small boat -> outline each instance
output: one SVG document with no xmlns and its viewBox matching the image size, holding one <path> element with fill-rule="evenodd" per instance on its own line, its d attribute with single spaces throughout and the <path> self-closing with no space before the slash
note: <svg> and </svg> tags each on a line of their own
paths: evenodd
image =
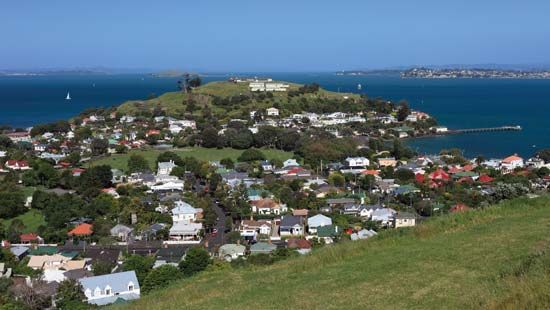
<svg viewBox="0 0 550 310">
<path fill-rule="evenodd" d="M 71 100 L 70 94 L 68 91 L 66 98 L 64 99 L 68 100 Z"/>
<path fill-rule="evenodd" d="M 361 90 L 362 89 L 362 85 L 360 84 L 358 84 L 357 87 L 358 90 Z"/>
</svg>

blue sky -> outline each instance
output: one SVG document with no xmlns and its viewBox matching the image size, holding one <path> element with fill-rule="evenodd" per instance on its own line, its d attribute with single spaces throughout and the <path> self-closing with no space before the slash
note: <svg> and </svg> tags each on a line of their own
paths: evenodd
<svg viewBox="0 0 550 310">
<path fill-rule="evenodd" d="M 193 1 L 107 0 L 84 1 L 38 0 L 12 1 L 0 1 L 0 69 L 61 68 L 102 66 L 106 67 L 163 69 L 170 68 L 204 71 L 324 71 L 348 69 L 382 68 L 405 65 L 428 64 L 473 64 L 488 63 L 511 64 L 550 64 L 550 23 L 547 15 L 550 11 L 550 1 L 468 0 L 455 1 L 435 0 L 362 0 L 270 1 L 210 0 Z"/>
</svg>

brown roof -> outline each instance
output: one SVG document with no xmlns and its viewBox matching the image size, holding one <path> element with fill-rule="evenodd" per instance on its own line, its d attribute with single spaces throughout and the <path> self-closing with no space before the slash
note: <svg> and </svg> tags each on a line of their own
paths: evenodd
<svg viewBox="0 0 550 310">
<path fill-rule="evenodd" d="M 292 238 L 287 240 L 287 244 L 288 248 L 295 249 L 309 249 L 311 248 L 311 244 L 310 241 L 304 239 Z"/>
<path fill-rule="evenodd" d="M 296 216 L 307 216 L 308 214 L 308 209 L 296 209 L 294 210 L 293 211 L 293 215 Z"/>
<path fill-rule="evenodd" d="M 272 199 L 260 199 L 262 200 L 254 201 L 251 203 L 256 206 L 258 208 L 267 208 L 274 209 L 279 207 L 279 204 Z"/>
</svg>

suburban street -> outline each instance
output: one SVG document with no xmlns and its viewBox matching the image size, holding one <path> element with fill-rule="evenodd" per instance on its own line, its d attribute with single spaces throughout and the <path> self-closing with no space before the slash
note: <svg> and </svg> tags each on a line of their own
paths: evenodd
<svg viewBox="0 0 550 310">
<path fill-rule="evenodd" d="M 212 234 L 208 234 L 206 239 L 208 242 L 208 250 L 211 252 L 216 249 L 223 245 L 225 236 L 225 216 L 224 212 L 221 207 L 217 204 L 213 198 L 212 203 L 213 208 L 217 215 L 218 219 L 214 228 L 217 229 L 217 233 L 214 237 Z"/>
</svg>

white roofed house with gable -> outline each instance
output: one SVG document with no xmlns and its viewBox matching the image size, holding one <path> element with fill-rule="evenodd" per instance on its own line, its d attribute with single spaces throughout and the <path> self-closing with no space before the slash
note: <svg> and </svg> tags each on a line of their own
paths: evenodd
<svg viewBox="0 0 550 310">
<path fill-rule="evenodd" d="M 202 209 L 193 207 L 189 204 L 183 201 L 176 201 L 175 203 L 176 207 L 171 210 L 172 214 L 173 225 L 170 229 L 169 234 L 171 239 L 176 240 L 190 241 L 191 240 L 200 240 L 200 232 L 203 228 L 202 223 L 196 223 L 194 222 L 202 218 Z"/>
<path fill-rule="evenodd" d="M 180 200 L 175 202 L 175 207 L 171 211 L 172 215 L 172 219 L 174 223 L 182 221 L 192 222 L 196 221 L 202 217 L 203 210 L 199 208 L 194 208 L 189 204 L 185 202 Z"/>
<path fill-rule="evenodd" d="M 100 306 L 114 303 L 120 299 L 124 301 L 128 301 L 138 299 L 140 298 L 140 286 L 135 271 L 127 271 L 122 272 L 78 279 L 82 286 L 87 303 Z"/>
<path fill-rule="evenodd" d="M 272 107 L 267 109 L 266 108 L 266 112 L 268 116 L 279 116 L 279 109 Z"/>
<path fill-rule="evenodd" d="M 158 165 L 157 171 L 157 175 L 170 175 L 171 171 L 177 166 L 174 162 L 175 161 L 170 160 L 169 162 L 159 162 Z"/>
<path fill-rule="evenodd" d="M 308 229 L 308 233 L 311 234 L 316 234 L 317 232 L 317 228 L 325 226 L 332 225 L 332 220 L 331 218 L 321 214 L 317 214 L 317 215 L 310 217 L 307 219 Z"/>
</svg>

